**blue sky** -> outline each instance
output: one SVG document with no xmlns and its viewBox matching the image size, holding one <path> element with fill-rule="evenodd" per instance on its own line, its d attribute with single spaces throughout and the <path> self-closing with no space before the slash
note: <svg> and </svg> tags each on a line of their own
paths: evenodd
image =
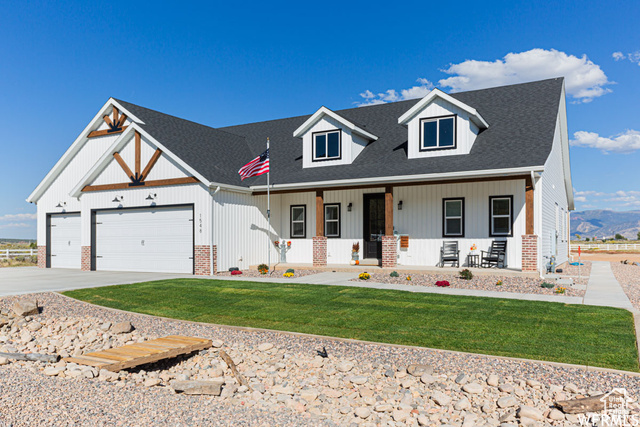
<svg viewBox="0 0 640 427">
<path fill-rule="evenodd" d="M 448 92 L 566 75 L 569 90 L 568 111 L 573 181 L 578 209 L 607 208 L 618 210 L 640 209 L 640 189 L 637 168 L 640 162 L 640 124 L 637 119 L 640 94 L 640 41 L 637 30 L 640 2 L 510 2 L 397 2 L 247 3 L 181 2 L 1 2 L 0 7 L 0 121 L 3 131 L 0 170 L 0 237 L 35 238 L 35 207 L 24 200 L 110 96 L 115 97 L 215 127 L 311 113 L 322 105 L 336 109 L 419 96 L 435 85 Z"/>
</svg>

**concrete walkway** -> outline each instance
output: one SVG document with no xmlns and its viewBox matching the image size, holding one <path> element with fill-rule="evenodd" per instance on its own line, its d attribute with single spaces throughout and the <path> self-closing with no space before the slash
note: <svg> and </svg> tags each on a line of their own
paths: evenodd
<svg viewBox="0 0 640 427">
<path fill-rule="evenodd" d="M 604 306 L 623 308 L 631 311 L 636 312 L 632 304 L 612 272 L 610 263 L 603 261 L 592 261 L 591 273 L 584 298 L 583 303 L 587 305 Z"/>
</svg>

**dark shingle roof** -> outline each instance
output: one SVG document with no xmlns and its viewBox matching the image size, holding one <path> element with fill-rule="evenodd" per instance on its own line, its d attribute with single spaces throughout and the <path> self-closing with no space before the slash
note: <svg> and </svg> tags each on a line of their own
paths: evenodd
<svg viewBox="0 0 640 427">
<path fill-rule="evenodd" d="M 476 109 L 489 124 L 489 128 L 479 134 L 469 154 L 416 159 L 407 159 L 407 127 L 398 124 L 398 118 L 419 101 L 413 100 L 335 111 L 340 115 L 378 136 L 378 140 L 369 144 L 352 164 L 302 169 L 302 139 L 292 137 L 294 132 L 310 115 L 214 129 L 121 101 L 122 105 L 145 122 L 144 128 L 159 141 L 208 179 L 215 182 L 245 186 L 266 184 L 266 176 L 247 179 L 242 183 L 237 173 L 238 169 L 264 150 L 267 136 L 271 142 L 271 183 L 278 184 L 405 175 L 441 173 L 536 166 L 543 165 L 551 152 L 563 79 L 558 78 L 541 81 L 451 94 L 456 99 Z"/>
</svg>

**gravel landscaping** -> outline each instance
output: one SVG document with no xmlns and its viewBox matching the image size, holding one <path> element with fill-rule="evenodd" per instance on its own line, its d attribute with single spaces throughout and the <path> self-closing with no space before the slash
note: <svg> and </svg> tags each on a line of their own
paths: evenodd
<svg viewBox="0 0 640 427">
<path fill-rule="evenodd" d="M 4 425 L 259 425 L 443 425 L 461 426 L 538 425 L 578 425 L 578 418 L 552 408 L 553 401 L 598 394 L 614 387 L 625 387 L 635 398 L 640 388 L 640 377 L 611 372 L 587 372 L 583 369 L 449 352 L 344 341 L 267 331 L 250 330 L 169 320 L 101 308 L 51 293 L 34 295 L 42 307 L 41 314 L 23 317 L 11 313 L 12 304 L 25 296 L 0 298 L 0 345 L 0 352 L 32 352 L 64 355 L 81 353 L 173 334 L 214 339 L 214 347 L 197 354 L 117 373 L 60 362 L 54 365 L 0 359 L 0 419 Z M 222 384 L 221 396 L 199 396 L 174 394 L 174 380 L 205 380 Z M 223 348 L 238 365 L 238 369 L 248 380 L 252 390 L 238 385 L 230 370 L 217 354 Z M 136 328 L 131 332 L 116 333 L 120 322 L 129 322 Z M 317 355 L 324 346 L 328 354 L 327 359 Z"/>
<path fill-rule="evenodd" d="M 576 266 L 568 264 L 563 267 L 563 272 L 558 274 L 564 278 L 570 278 L 574 280 L 574 284 L 587 285 L 590 276 L 592 263 L 589 261 L 581 260 L 582 266 Z"/>
<path fill-rule="evenodd" d="M 322 273 L 323 271 L 319 270 L 303 269 L 294 269 L 294 276 L 290 278 L 283 276 L 287 269 L 274 271 L 270 274 L 262 274 L 256 269 L 249 269 L 247 270 L 241 270 L 242 274 L 235 277 L 248 277 L 252 278 L 256 277 L 265 278 L 274 278 L 291 279 L 298 278 L 314 274 Z M 220 272 L 215 275 L 218 276 L 227 276 L 234 277 L 230 272 Z"/>
<path fill-rule="evenodd" d="M 640 310 L 640 266 L 629 264 L 625 264 L 618 262 L 611 262 L 611 267 L 616 279 L 620 284 L 633 305 L 638 310 Z"/>
<path fill-rule="evenodd" d="M 454 275 L 422 274 L 399 274 L 399 277 L 392 277 L 387 273 L 375 272 L 373 273 L 369 272 L 371 277 L 369 281 L 373 282 L 419 286 L 436 287 L 436 282 L 441 281 L 448 281 L 451 288 L 470 289 L 475 290 L 532 294 L 556 295 L 555 288 L 544 288 L 540 286 L 545 280 L 526 277 L 491 275 L 476 275 L 470 280 L 466 280 Z M 568 296 L 584 296 L 585 291 L 568 287 L 563 295 Z M 555 280 L 548 280 L 549 283 L 555 284 Z M 351 281 L 363 281 L 358 278 Z M 502 281 L 502 285 L 497 285 L 498 281 Z M 408 276 L 412 280 L 407 280 Z"/>
</svg>

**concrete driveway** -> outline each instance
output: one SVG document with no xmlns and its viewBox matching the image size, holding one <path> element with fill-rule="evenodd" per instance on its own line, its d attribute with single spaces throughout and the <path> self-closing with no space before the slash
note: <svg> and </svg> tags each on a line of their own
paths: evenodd
<svg viewBox="0 0 640 427">
<path fill-rule="evenodd" d="M 0 268 L 0 296 L 52 291 L 59 291 L 111 285 L 132 283 L 195 276 L 180 274 L 125 272 L 115 272 L 95 271 L 89 272 L 67 269 L 42 269 L 35 267 L 13 267 L 9 268 Z"/>
</svg>

